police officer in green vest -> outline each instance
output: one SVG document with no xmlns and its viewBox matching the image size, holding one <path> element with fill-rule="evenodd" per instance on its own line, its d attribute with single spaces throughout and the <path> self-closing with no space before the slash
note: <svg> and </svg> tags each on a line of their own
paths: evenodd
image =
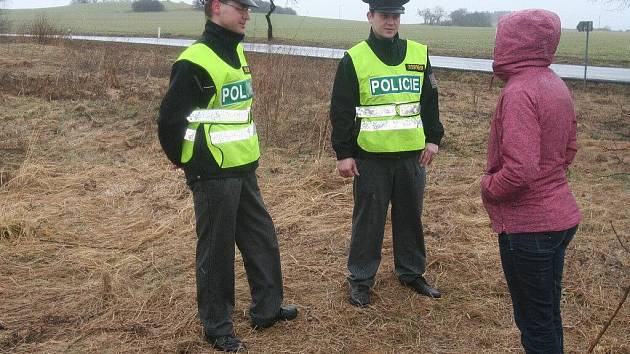
<svg viewBox="0 0 630 354">
<path fill-rule="evenodd" d="M 255 121 L 251 109 L 254 92 L 252 88 L 252 72 L 245 58 L 242 43 L 246 24 L 250 17 L 248 8 L 258 6 L 253 0 L 206 0 L 204 5 L 207 22 L 202 38 L 186 49 L 173 65 L 170 85 L 161 105 L 158 123 L 158 135 L 163 149 L 171 162 L 183 170 L 193 194 L 197 236 L 196 259 L 196 274 L 198 310 L 206 340 L 217 349 L 232 352 L 245 350 L 244 344 L 235 336 L 231 317 L 234 309 L 234 276 L 235 242 L 241 252 L 250 288 L 252 300 L 250 308 L 251 326 L 256 329 L 267 328 L 282 320 L 291 320 L 297 317 L 297 309 L 293 306 L 283 307 L 283 287 L 278 244 L 273 223 L 262 200 L 255 173 L 260 155 Z"/>
<path fill-rule="evenodd" d="M 444 130 L 439 118 L 437 84 L 430 65 L 426 45 L 399 38 L 400 15 L 404 13 L 403 5 L 410 0 L 362 0 L 369 4 L 368 20 L 372 26 L 369 38 L 348 50 L 338 66 L 331 99 L 332 144 L 337 156 L 337 170 L 342 177 L 354 177 L 354 205 L 351 240 L 348 261 L 350 296 L 350 303 L 361 308 L 370 304 L 370 294 L 380 262 L 386 215 L 391 200 L 391 211 L 395 272 L 401 283 L 426 296 L 439 299 L 441 293 L 429 285 L 423 275 L 426 269 L 426 254 L 421 219 L 425 181 L 425 167 L 430 164 L 437 153 Z"/>
</svg>

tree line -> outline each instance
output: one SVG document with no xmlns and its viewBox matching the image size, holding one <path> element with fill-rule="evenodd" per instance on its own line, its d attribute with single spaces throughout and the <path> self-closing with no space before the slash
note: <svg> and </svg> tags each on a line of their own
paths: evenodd
<svg viewBox="0 0 630 354">
<path fill-rule="evenodd" d="M 437 6 L 432 9 L 428 8 L 418 10 L 418 15 L 424 19 L 424 23 L 430 25 L 454 26 L 475 27 L 491 27 L 496 25 L 500 17 L 510 12 L 508 11 L 480 12 L 477 11 L 471 12 L 464 8 L 457 9 L 449 13 L 441 6 Z"/>
<path fill-rule="evenodd" d="M 424 19 L 424 24 L 432 25 L 451 26 L 478 27 L 491 27 L 496 26 L 500 17 L 509 13 L 509 11 L 477 12 L 479 11 L 470 12 L 464 8 L 460 8 L 449 13 L 441 6 L 437 6 L 433 8 L 418 9 L 417 14 Z M 630 0 L 595 0 L 608 6 L 612 6 L 620 11 L 630 7 Z"/>
<path fill-rule="evenodd" d="M 132 10 L 135 12 L 157 12 L 164 11 L 165 8 L 162 2 L 157 0 L 71 0 L 70 5 L 83 4 L 109 3 L 115 2 L 122 3 L 131 3 Z"/>
</svg>

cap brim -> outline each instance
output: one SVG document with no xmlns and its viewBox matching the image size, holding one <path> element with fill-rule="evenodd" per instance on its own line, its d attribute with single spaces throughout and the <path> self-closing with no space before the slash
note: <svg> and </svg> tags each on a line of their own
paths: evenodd
<svg viewBox="0 0 630 354">
<path fill-rule="evenodd" d="M 258 8 L 259 6 L 255 1 L 251 0 L 233 0 L 244 5 L 251 7 Z"/>
<path fill-rule="evenodd" d="M 400 14 L 404 14 L 404 8 L 396 7 L 376 7 L 372 9 L 374 10 L 372 11 L 384 13 Z"/>
</svg>

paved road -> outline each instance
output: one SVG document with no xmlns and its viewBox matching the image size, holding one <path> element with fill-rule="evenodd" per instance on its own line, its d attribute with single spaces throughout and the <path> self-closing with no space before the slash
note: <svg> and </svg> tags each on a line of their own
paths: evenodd
<svg viewBox="0 0 630 354">
<path fill-rule="evenodd" d="M 294 55 L 312 57 L 338 59 L 343 56 L 344 50 L 338 49 L 314 47 L 279 45 L 273 45 L 261 43 L 245 43 L 245 50 L 253 52 Z M 434 67 L 461 70 L 484 72 L 492 72 L 492 60 L 484 59 L 430 56 L 431 63 Z M 193 40 L 179 39 L 128 37 L 106 37 L 84 36 L 73 36 L 72 39 L 98 41 L 132 43 L 185 47 L 194 42 Z M 587 73 L 587 77 L 589 81 L 613 82 L 630 84 L 630 69 L 589 66 Z M 552 68 L 560 77 L 568 79 L 584 79 L 584 67 L 577 65 L 552 64 Z"/>
</svg>

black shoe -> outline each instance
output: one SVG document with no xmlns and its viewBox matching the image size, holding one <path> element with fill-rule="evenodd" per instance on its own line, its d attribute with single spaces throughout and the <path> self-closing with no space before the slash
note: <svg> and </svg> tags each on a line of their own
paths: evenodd
<svg viewBox="0 0 630 354">
<path fill-rule="evenodd" d="M 409 283 L 402 282 L 401 283 L 413 289 L 419 294 L 427 296 L 433 298 L 441 298 L 441 293 L 436 289 L 431 287 L 427 282 L 424 277 L 419 277 Z"/>
<path fill-rule="evenodd" d="M 291 306 L 281 307 L 279 312 L 274 318 L 263 320 L 259 320 L 251 319 L 251 327 L 255 329 L 260 330 L 271 327 L 275 324 L 280 321 L 290 321 L 296 318 L 298 314 L 298 310 L 295 306 L 289 305 Z"/>
<path fill-rule="evenodd" d="M 353 306 L 362 307 L 367 307 L 370 303 L 370 297 L 369 288 L 364 286 L 360 286 L 354 287 L 350 286 L 350 294 L 349 301 Z"/>
<path fill-rule="evenodd" d="M 239 352 L 246 351 L 246 348 L 243 342 L 242 343 L 239 339 L 232 335 L 224 336 L 210 336 L 206 335 L 204 339 L 216 349 L 225 352 Z"/>
</svg>

